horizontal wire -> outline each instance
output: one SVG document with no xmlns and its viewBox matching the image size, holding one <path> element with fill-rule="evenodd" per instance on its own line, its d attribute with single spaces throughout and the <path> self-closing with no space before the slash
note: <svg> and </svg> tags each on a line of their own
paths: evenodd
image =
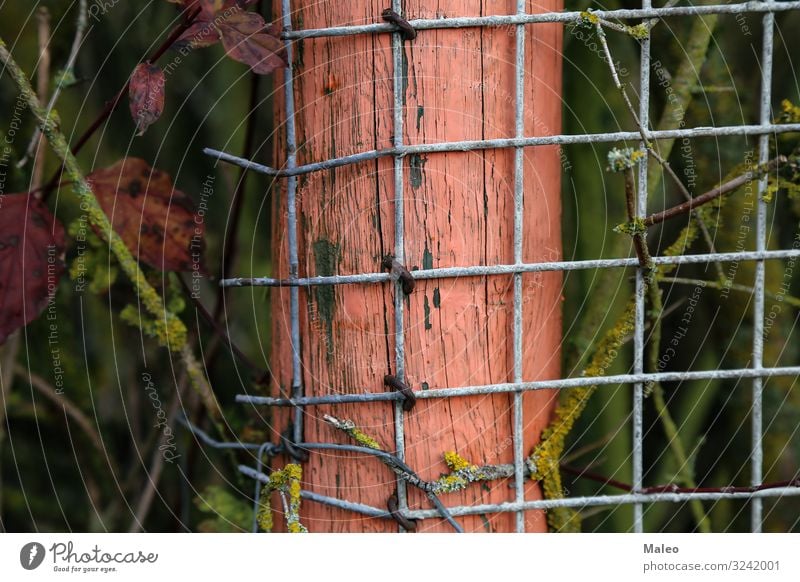
<svg viewBox="0 0 800 582">
<path fill-rule="evenodd" d="M 204 148 L 202 152 L 220 161 L 233 164 L 248 170 L 277 177 L 288 177 L 302 175 L 391 156 L 421 155 L 426 154 L 537 146 L 601 143 L 641 140 L 643 135 L 638 131 L 621 131 L 607 133 L 488 139 L 437 143 L 404 145 L 376 150 L 372 150 L 284 169 L 273 168 L 214 148 Z M 767 124 L 712 127 L 698 127 L 686 129 L 662 130 L 645 130 L 645 136 L 650 140 L 671 140 L 681 138 L 719 137 L 732 136 L 750 136 L 796 132 L 800 131 L 800 123 L 790 124 Z"/>
<path fill-rule="evenodd" d="M 776 367 L 758 369 L 748 368 L 724 370 L 718 370 L 624 374 L 619 375 L 491 384 L 461 387 L 420 390 L 413 392 L 418 400 L 503 393 L 511 393 L 550 389 L 565 389 L 583 386 L 627 384 L 654 382 L 677 382 L 703 380 L 757 378 L 788 376 L 800 376 L 800 367 Z M 296 398 L 280 398 L 239 394 L 236 398 L 236 403 L 270 406 L 311 406 L 327 404 L 341 404 L 401 400 L 403 395 L 396 392 L 380 392 L 376 393 L 346 394 L 333 394 L 324 396 Z"/>
<path fill-rule="evenodd" d="M 506 275 L 517 273 L 584 270 L 602 268 L 617 268 L 639 266 L 638 258 L 599 259 L 574 261 L 561 261 L 462 267 L 448 267 L 433 269 L 414 270 L 409 272 L 415 280 L 423 280 L 475 276 Z M 375 283 L 381 283 L 393 280 L 393 275 L 385 272 L 376 272 L 348 275 L 320 276 L 291 279 L 279 279 L 266 277 L 221 279 L 220 286 L 227 287 L 265 286 L 270 287 L 306 287 L 322 285 L 333 285 Z M 654 264 L 659 265 L 700 264 L 705 263 L 788 259 L 800 256 L 800 249 L 785 249 L 768 251 L 749 251 L 692 255 L 658 256 L 652 258 Z"/>
<path fill-rule="evenodd" d="M 678 503 L 693 499 L 709 500 L 732 499 L 744 499 L 791 496 L 800 496 L 800 487 L 779 487 L 752 492 L 708 492 L 674 493 L 667 492 L 594 496 L 588 497 L 573 497 L 557 499 L 528 501 L 521 503 L 514 502 L 448 507 L 451 516 L 461 516 L 495 512 L 499 513 L 532 510 L 550 509 L 560 507 L 618 506 L 636 503 L 650 503 L 667 502 Z M 302 489 L 301 497 L 310 500 L 374 517 L 390 517 L 387 511 L 371 506 L 321 495 Z M 438 510 L 420 510 L 408 509 L 403 516 L 414 519 L 442 518 Z M 244 475 L 262 482 L 270 480 L 268 476 L 247 466 L 240 465 L 239 469 Z"/>
<path fill-rule="evenodd" d="M 252 450 L 257 450 L 265 446 L 263 443 L 248 443 L 240 441 L 236 442 L 231 442 L 221 441 L 213 438 L 208 433 L 196 426 L 183 416 L 181 416 L 176 419 L 195 436 L 206 445 L 216 449 L 229 449 Z M 279 448 L 275 445 L 268 445 L 267 449 Z M 268 449 L 267 454 L 270 454 Z"/>
<path fill-rule="evenodd" d="M 789 11 L 800 8 L 800 1 L 778 3 L 750 2 L 723 5 L 689 6 L 639 9 L 601 10 L 591 11 L 594 16 L 609 20 L 648 19 L 662 17 L 695 16 L 711 14 L 765 13 Z M 427 30 L 478 27 L 492 27 L 544 23 L 568 23 L 580 20 L 585 13 L 574 11 L 569 12 L 550 12 L 535 14 L 423 19 L 408 20 L 408 23 L 417 31 Z M 299 39 L 396 32 L 397 28 L 393 24 L 375 23 L 373 24 L 344 26 L 325 28 L 285 31 L 280 35 L 284 39 L 295 40 Z"/>
<path fill-rule="evenodd" d="M 314 501 L 342 509 L 356 512 L 367 516 L 376 517 L 393 518 L 387 510 L 383 510 L 363 504 L 343 500 L 322 495 L 302 489 L 300 495 L 302 498 Z M 241 473 L 253 479 L 263 483 L 269 483 L 269 476 L 262 472 L 245 465 L 240 465 L 238 468 Z"/>
<path fill-rule="evenodd" d="M 752 492 L 664 493 L 650 493 L 594 496 L 590 497 L 575 497 L 545 500 L 527 501 L 523 503 L 517 503 L 513 502 L 470 506 L 457 506 L 448 508 L 453 516 L 459 516 L 479 514 L 493 512 L 512 512 L 524 510 L 550 509 L 560 507 L 618 506 L 639 503 L 651 503 L 666 502 L 679 503 L 694 499 L 705 500 L 765 498 L 769 497 L 800 496 L 800 486 L 768 489 Z M 409 510 L 405 516 L 412 519 L 424 519 L 434 517 L 439 517 L 437 513 L 430 510 Z"/>
</svg>

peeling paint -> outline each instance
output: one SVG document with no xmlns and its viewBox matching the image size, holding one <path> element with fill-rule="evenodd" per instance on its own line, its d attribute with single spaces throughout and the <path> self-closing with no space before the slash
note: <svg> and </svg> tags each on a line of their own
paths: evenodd
<svg viewBox="0 0 800 582">
<path fill-rule="evenodd" d="M 417 106 L 416 121 L 416 129 L 418 133 L 421 129 L 421 121 L 424 114 L 424 108 L 421 104 Z"/>
<path fill-rule="evenodd" d="M 327 356 L 330 361 L 333 355 L 333 320 L 335 308 L 335 286 L 319 286 L 314 290 L 314 295 L 317 305 L 318 312 L 324 324 L 328 345 Z M 313 251 L 315 259 L 316 272 L 317 276 L 331 276 L 335 274 L 340 252 L 339 246 L 332 243 L 328 239 L 320 238 L 313 243 Z"/>
<path fill-rule="evenodd" d="M 428 270 L 433 268 L 433 257 L 431 253 L 426 244 L 425 249 L 424 247 L 422 266 L 423 270 Z"/>
<path fill-rule="evenodd" d="M 424 308 L 424 326 L 425 330 L 429 330 L 433 328 L 430 319 L 430 307 L 429 300 L 426 294 L 424 297 L 423 310 Z"/>
<path fill-rule="evenodd" d="M 406 105 L 409 80 L 409 64 L 408 57 L 405 50 L 402 50 L 401 62 L 402 66 L 401 66 L 402 96 L 402 103 L 404 107 Z"/>
<path fill-rule="evenodd" d="M 433 306 L 438 309 L 441 305 L 441 298 L 440 291 L 438 287 L 436 287 L 433 291 Z"/>
<path fill-rule="evenodd" d="M 410 155 L 410 183 L 413 189 L 417 189 L 422 186 L 424 166 L 427 160 L 423 157 L 417 154 Z"/>
</svg>

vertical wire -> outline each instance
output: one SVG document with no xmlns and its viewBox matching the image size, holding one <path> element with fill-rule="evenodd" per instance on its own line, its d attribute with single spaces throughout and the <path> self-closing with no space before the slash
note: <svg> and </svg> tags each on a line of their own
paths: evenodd
<svg viewBox="0 0 800 582">
<path fill-rule="evenodd" d="M 763 479 L 763 416 L 762 411 L 763 379 L 759 377 L 753 379 L 752 392 L 751 456 L 751 485 L 756 486 L 761 484 Z M 774 35 L 774 13 L 768 12 L 763 16 L 762 75 L 760 113 L 760 122 L 764 125 L 771 123 L 772 77 L 772 70 Z M 753 341 L 752 356 L 754 369 L 762 369 L 763 363 L 765 292 L 765 262 L 759 259 L 756 263 L 754 287 Z M 756 244 L 756 251 L 764 251 L 766 246 L 767 205 L 763 198 L 767 185 L 767 176 L 763 175 L 759 180 L 758 187 Z M 762 527 L 763 501 L 759 498 L 753 498 L 751 506 L 751 531 L 755 533 L 760 532 Z M 769 133 L 759 137 L 759 164 L 767 163 L 769 156 Z"/>
<path fill-rule="evenodd" d="M 284 88 L 286 116 L 286 140 L 287 154 L 286 169 L 293 169 L 297 166 L 294 89 L 292 64 L 293 58 L 293 49 L 292 40 L 285 40 L 286 57 L 288 64 L 285 70 L 285 83 Z M 293 398 L 302 397 L 303 393 L 301 370 L 299 311 L 299 287 L 293 285 L 290 289 L 290 340 L 292 352 L 292 384 L 291 393 Z M 290 176 L 287 180 L 287 219 L 289 274 L 289 280 L 298 278 L 298 253 L 296 203 L 297 176 Z M 293 426 L 293 441 L 303 442 L 303 407 L 296 407 Z M 285 31 L 291 30 L 291 0 L 282 0 L 282 24 Z"/>
<path fill-rule="evenodd" d="M 393 142 L 395 147 L 403 146 L 403 97 L 403 39 L 400 32 L 393 32 L 392 38 L 393 82 Z M 404 203 L 403 158 L 397 154 L 394 158 L 394 256 L 401 264 L 405 264 L 404 251 Z M 396 377 L 405 382 L 404 311 L 404 295 L 401 283 L 398 279 L 394 285 L 395 337 L 395 357 Z M 401 401 L 396 401 L 394 409 L 395 439 L 396 455 L 401 460 L 405 461 L 404 422 L 404 413 Z M 407 490 L 405 481 L 398 476 L 397 481 L 398 507 L 401 512 L 407 509 Z M 402 0 L 392 0 L 392 10 L 401 16 L 402 12 Z"/>
<path fill-rule="evenodd" d="M 261 497 L 261 492 L 264 485 L 257 479 L 255 479 L 254 507 L 253 514 L 253 518 L 252 533 L 258 533 L 258 514 Z M 263 459 L 266 452 L 272 445 L 268 441 L 260 446 L 257 452 L 256 467 L 257 472 L 262 473 L 263 471 Z M 266 503 L 270 503 L 268 499 Z"/>
<path fill-rule="evenodd" d="M 520 503 L 525 501 L 524 475 L 523 408 L 523 394 L 517 391 L 513 396 L 514 483 L 516 502 Z M 515 147 L 514 152 L 514 261 L 516 265 L 522 264 L 523 235 L 524 180 L 523 147 Z M 515 138 L 524 138 L 524 81 L 525 59 L 525 39 L 526 31 L 524 25 L 517 25 L 515 29 L 516 43 L 515 74 Z M 513 313 L 513 346 L 514 382 L 522 382 L 523 373 L 522 358 L 522 275 L 518 272 L 513 274 L 514 288 Z M 516 516 L 516 532 L 525 532 L 525 511 L 517 511 Z M 524 14 L 526 10 L 526 0 L 517 0 L 517 14 Z"/>
<path fill-rule="evenodd" d="M 633 418 L 632 435 L 632 484 L 634 493 L 640 492 L 643 484 L 643 383 L 634 384 L 632 414 Z M 641 267 L 637 267 L 635 285 L 634 371 L 636 375 L 644 372 L 645 288 L 645 273 Z M 649 125 L 650 37 L 641 40 L 640 73 L 640 91 L 639 116 L 642 127 L 647 130 Z M 645 158 L 638 167 L 638 193 L 636 207 L 636 218 L 644 218 L 647 210 L 647 192 L 648 188 L 647 173 L 649 156 Z M 634 506 L 633 530 L 637 533 L 643 532 L 643 505 L 637 502 Z M 645 10 L 651 8 L 651 0 L 642 0 L 642 6 Z M 640 142 L 639 147 L 646 151 L 646 143 Z"/>
</svg>

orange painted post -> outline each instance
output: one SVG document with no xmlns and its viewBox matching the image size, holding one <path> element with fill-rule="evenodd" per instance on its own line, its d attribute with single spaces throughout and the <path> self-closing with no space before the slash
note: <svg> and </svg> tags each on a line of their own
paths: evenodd
<svg viewBox="0 0 800 582">
<path fill-rule="evenodd" d="M 514 263 L 514 148 L 407 156 L 403 158 L 404 252 L 408 269 Z M 515 27 L 421 30 L 414 40 L 403 43 L 403 144 L 416 144 L 515 137 Z M 512 275 L 417 280 L 415 291 L 404 300 L 405 380 L 414 391 L 514 381 L 513 330 L 514 279 Z M 298 153 L 298 165 L 393 146 L 393 63 L 390 33 L 297 40 L 293 56 Z M 395 250 L 394 158 L 384 158 L 305 175 L 298 178 L 297 213 L 300 276 L 380 272 L 382 258 Z M 396 373 L 394 303 L 395 284 L 383 283 L 316 287 L 299 290 L 302 379 L 305 396 L 386 391 L 383 375 Z M 512 394 L 481 396 L 421 400 L 404 418 L 406 461 L 423 479 L 434 480 L 447 470 L 442 454 L 454 450 L 474 464 L 512 463 Z M 560 160 L 557 146 L 524 149 L 523 262 L 560 260 Z M 561 275 L 553 272 L 522 275 L 523 380 L 558 378 L 560 370 L 561 316 Z M 562 27 L 557 24 L 526 25 L 524 91 L 524 136 L 560 133 Z M 304 465 L 303 487 L 323 495 L 384 508 L 397 486 L 395 474 L 373 457 L 348 453 L 314 451 Z M 305 441 L 348 443 L 348 439 L 321 420 L 325 413 L 349 419 L 388 450 L 395 451 L 394 403 L 379 402 L 305 408 Z M 355 0 L 347 3 L 293 0 L 292 26 L 302 29 L 381 22 L 389 1 Z M 289 288 L 280 288 L 271 294 L 273 395 L 288 396 L 293 386 Z M 398 524 L 304 500 L 300 518 L 310 531 L 397 532 Z M 515 14 L 516 1 L 440 0 L 436 3 L 412 0 L 403 3 L 405 19 Z M 527 392 L 523 398 L 525 455 L 529 454 L 549 416 L 556 397 L 551 391 Z M 506 479 L 439 496 L 446 506 L 514 501 L 513 480 Z M 286 178 L 276 180 L 274 242 L 275 276 L 288 277 Z M 466 531 L 515 531 L 515 513 L 497 513 L 457 518 Z M 526 531 L 546 531 L 544 514 L 532 511 L 525 513 Z M 409 508 L 430 508 L 424 493 L 408 487 Z M 527 3 L 530 13 L 560 10 L 560 0 Z M 453 531 L 442 519 L 425 519 L 417 531 Z M 274 437 L 286 427 L 290 414 L 284 409 L 273 414 Z M 541 498 L 537 485 L 527 482 L 526 499 Z M 285 142 L 280 141 L 277 164 L 286 162 Z M 279 120 L 285 121 L 284 101 L 279 97 Z"/>
</svg>

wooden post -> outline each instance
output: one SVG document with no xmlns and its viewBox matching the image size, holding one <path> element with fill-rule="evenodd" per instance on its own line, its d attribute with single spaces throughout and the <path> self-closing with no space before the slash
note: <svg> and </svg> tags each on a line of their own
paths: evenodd
<svg viewBox="0 0 800 582">
<path fill-rule="evenodd" d="M 513 263 L 514 149 L 406 156 L 404 166 L 405 252 L 408 269 Z M 515 104 L 515 26 L 422 31 L 404 46 L 404 144 L 513 137 Z M 513 381 L 513 279 L 512 275 L 420 281 L 405 303 L 406 381 L 415 391 Z M 304 40 L 294 44 L 294 59 L 298 165 L 392 145 L 393 73 L 390 33 Z M 300 276 L 377 272 L 394 245 L 393 160 L 388 157 L 300 177 L 297 195 Z M 395 372 L 393 286 L 387 283 L 314 288 L 300 291 L 302 379 L 306 395 L 384 391 L 383 375 Z M 442 454 L 453 449 L 474 464 L 512 463 L 512 395 L 499 395 L 423 400 L 405 418 L 406 461 L 422 478 L 434 480 L 447 470 Z M 558 147 L 537 147 L 524 150 L 524 262 L 560 260 L 560 160 Z M 557 24 L 527 25 L 525 77 L 525 136 L 560 133 L 562 27 Z M 557 273 L 523 275 L 524 380 L 558 378 L 560 370 L 561 316 L 561 276 Z M 372 456 L 315 452 L 304 466 L 303 487 L 321 494 L 383 508 L 396 487 L 395 476 Z M 304 438 L 310 442 L 348 442 L 347 437 L 329 428 L 321 418 L 327 413 L 350 419 L 388 450 L 396 450 L 392 402 L 307 407 Z M 295 29 L 381 22 L 388 0 L 354 0 L 350 2 L 294 0 L 292 20 Z M 289 395 L 292 380 L 289 289 L 271 291 L 273 395 Z M 362 516 L 304 500 L 301 517 L 310 531 L 390 532 L 399 530 L 393 521 Z M 516 13 L 516 1 L 462 0 L 404 1 L 404 16 L 409 19 Z M 524 394 L 525 454 L 529 454 L 549 418 L 556 396 L 548 390 Z M 275 190 L 274 261 L 276 276 L 288 276 L 285 178 L 278 178 Z M 515 500 L 510 479 L 440 496 L 446 505 L 490 503 Z M 511 512 L 457 518 L 466 531 L 513 531 L 515 520 Z M 526 512 L 526 531 L 546 531 L 542 512 Z M 530 13 L 560 10 L 560 0 L 528 2 Z M 273 440 L 286 426 L 290 415 L 284 410 L 273 414 Z M 423 494 L 409 486 L 409 507 L 430 508 Z M 453 531 L 443 520 L 422 521 L 420 531 Z M 279 132 L 284 132 L 285 105 L 279 96 Z M 538 486 L 528 482 L 527 499 L 540 498 Z M 285 163 L 285 143 L 280 139 L 277 164 Z M 279 74 L 276 95 L 282 92 Z"/>
</svg>

